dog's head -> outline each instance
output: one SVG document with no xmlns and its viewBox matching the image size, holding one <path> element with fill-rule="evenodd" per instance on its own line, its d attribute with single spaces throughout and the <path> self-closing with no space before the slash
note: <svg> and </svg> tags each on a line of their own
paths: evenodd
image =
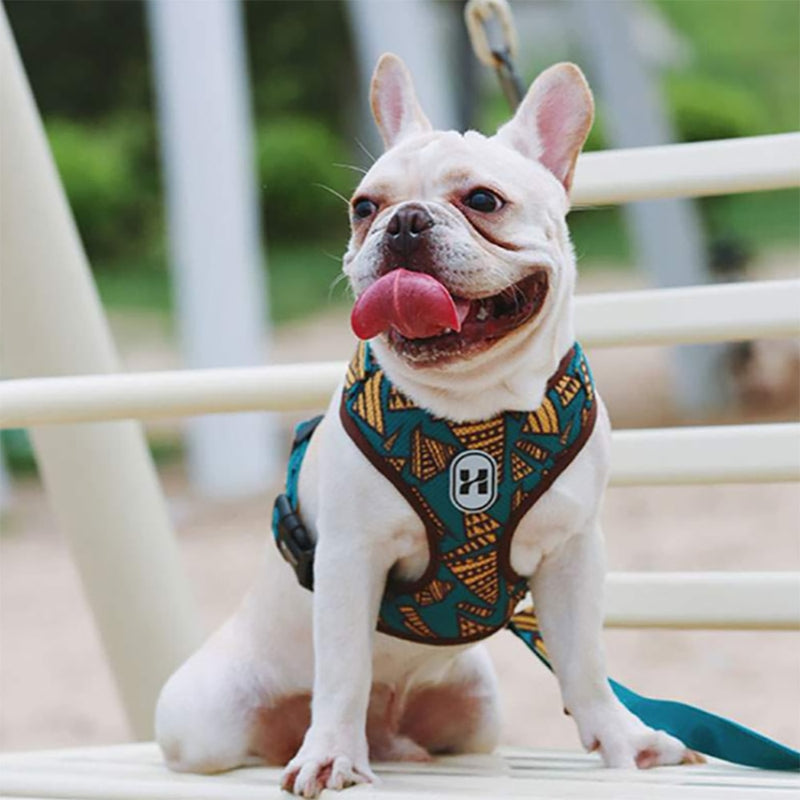
<svg viewBox="0 0 800 800">
<path fill-rule="evenodd" d="M 592 96 L 580 70 L 572 64 L 555 65 L 537 77 L 513 118 L 491 138 L 472 131 L 465 133 L 433 131 L 418 103 L 409 73 L 397 57 L 385 54 L 377 65 L 371 88 L 372 110 L 387 149 L 358 185 L 351 202 L 352 233 L 343 266 L 357 298 L 352 319 L 354 330 L 362 339 L 375 337 L 382 356 L 407 373 L 453 374 L 488 366 L 534 344 L 552 360 L 565 337 L 571 345 L 571 314 L 567 311 L 574 282 L 574 259 L 565 220 L 575 162 L 592 123 Z"/>
</svg>

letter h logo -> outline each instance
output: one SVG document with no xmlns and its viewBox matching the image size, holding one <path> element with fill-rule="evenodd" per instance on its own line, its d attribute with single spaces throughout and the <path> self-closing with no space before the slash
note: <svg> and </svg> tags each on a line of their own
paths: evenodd
<svg viewBox="0 0 800 800">
<path fill-rule="evenodd" d="M 481 511 L 491 506 L 497 498 L 497 465 L 493 457 L 484 451 L 476 450 L 468 450 L 455 457 L 450 466 L 450 501 L 459 509 L 466 512 Z"/>
<path fill-rule="evenodd" d="M 458 491 L 459 495 L 469 494 L 473 486 L 476 493 L 485 497 L 489 495 L 489 468 L 478 468 L 473 478 L 470 468 L 463 468 L 459 470 L 459 486 Z"/>
</svg>

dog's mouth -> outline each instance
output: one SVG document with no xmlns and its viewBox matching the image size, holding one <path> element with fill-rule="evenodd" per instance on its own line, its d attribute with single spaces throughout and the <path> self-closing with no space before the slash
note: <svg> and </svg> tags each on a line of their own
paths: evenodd
<svg viewBox="0 0 800 800">
<path fill-rule="evenodd" d="M 369 338 L 382 332 L 393 350 L 413 364 L 428 365 L 466 356 L 487 348 L 533 319 L 542 308 L 548 292 L 548 278 L 546 270 L 541 269 L 494 295 L 475 298 L 464 298 L 450 293 L 445 286 L 430 275 L 397 270 L 383 277 L 357 300 L 351 319 L 354 331 L 361 338 Z"/>
<path fill-rule="evenodd" d="M 441 361 L 456 356 L 470 354 L 486 348 L 533 319 L 541 309 L 546 298 L 548 287 L 547 272 L 540 270 L 498 293 L 489 297 L 470 299 L 452 297 L 462 318 L 460 331 L 450 330 L 438 335 L 422 338 L 408 338 L 394 328 L 388 329 L 387 338 L 394 350 L 409 360 L 419 362 Z"/>
</svg>

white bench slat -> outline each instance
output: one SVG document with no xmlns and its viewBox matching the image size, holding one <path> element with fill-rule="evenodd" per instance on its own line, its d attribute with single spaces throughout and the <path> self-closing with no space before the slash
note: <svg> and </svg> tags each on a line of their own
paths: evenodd
<svg viewBox="0 0 800 800">
<path fill-rule="evenodd" d="M 794 572 L 613 572 L 607 576 L 605 626 L 617 628 L 646 628 L 741 630 L 800 630 L 800 573 Z"/>
<path fill-rule="evenodd" d="M 774 135 L 586 153 L 578 157 L 572 195 L 574 205 L 591 205 L 621 203 L 645 199 L 704 196 L 787 188 L 800 185 L 800 133 Z"/>
<path fill-rule="evenodd" d="M 394 763 L 374 766 L 383 782 L 380 787 L 364 786 L 349 790 L 353 797 L 371 798 L 391 797 L 397 800 L 416 800 L 472 797 L 489 798 L 521 797 L 534 798 L 653 798 L 659 800 L 667 798 L 749 800 L 762 797 L 787 798 L 796 796 L 800 783 L 796 775 L 746 769 L 716 761 L 702 766 L 664 768 L 645 771 L 605 770 L 596 756 L 572 752 L 533 751 L 505 747 L 493 755 L 442 757 L 429 764 Z M 0 793 L 5 797 L 69 798 L 73 800 L 166 800 L 172 798 L 211 800 L 281 797 L 278 785 L 280 770 L 262 767 L 245 769 L 217 776 L 179 775 L 167 771 L 154 744 L 145 744 L 82 750 L 5 755 L 0 757 Z M 126 766 L 136 767 L 133 774 Z"/>
</svg>

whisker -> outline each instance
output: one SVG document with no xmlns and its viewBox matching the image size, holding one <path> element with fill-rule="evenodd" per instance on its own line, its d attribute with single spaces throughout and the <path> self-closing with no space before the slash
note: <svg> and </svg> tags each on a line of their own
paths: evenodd
<svg viewBox="0 0 800 800">
<path fill-rule="evenodd" d="M 349 199 L 331 187 L 321 183 L 314 183 L 313 186 L 321 188 L 327 191 L 341 200 L 349 207 L 350 203 Z"/>
<path fill-rule="evenodd" d="M 331 253 L 325 250 L 320 251 L 328 258 L 341 264 L 343 260 L 343 256 L 339 256 Z"/>
<path fill-rule="evenodd" d="M 343 281 L 346 281 L 347 277 L 342 271 L 331 283 L 329 289 L 328 296 L 328 300 L 331 300 L 335 291 Z M 347 284 L 346 290 L 350 288 Z"/>
<path fill-rule="evenodd" d="M 362 142 L 357 138 L 355 138 L 355 141 L 358 146 L 368 157 L 373 164 L 376 160 L 376 159 L 370 152 Z"/>
<path fill-rule="evenodd" d="M 358 172 L 362 174 L 367 174 L 368 170 L 364 168 L 354 165 L 342 163 L 333 163 L 332 166 L 349 169 Z"/>
</svg>

